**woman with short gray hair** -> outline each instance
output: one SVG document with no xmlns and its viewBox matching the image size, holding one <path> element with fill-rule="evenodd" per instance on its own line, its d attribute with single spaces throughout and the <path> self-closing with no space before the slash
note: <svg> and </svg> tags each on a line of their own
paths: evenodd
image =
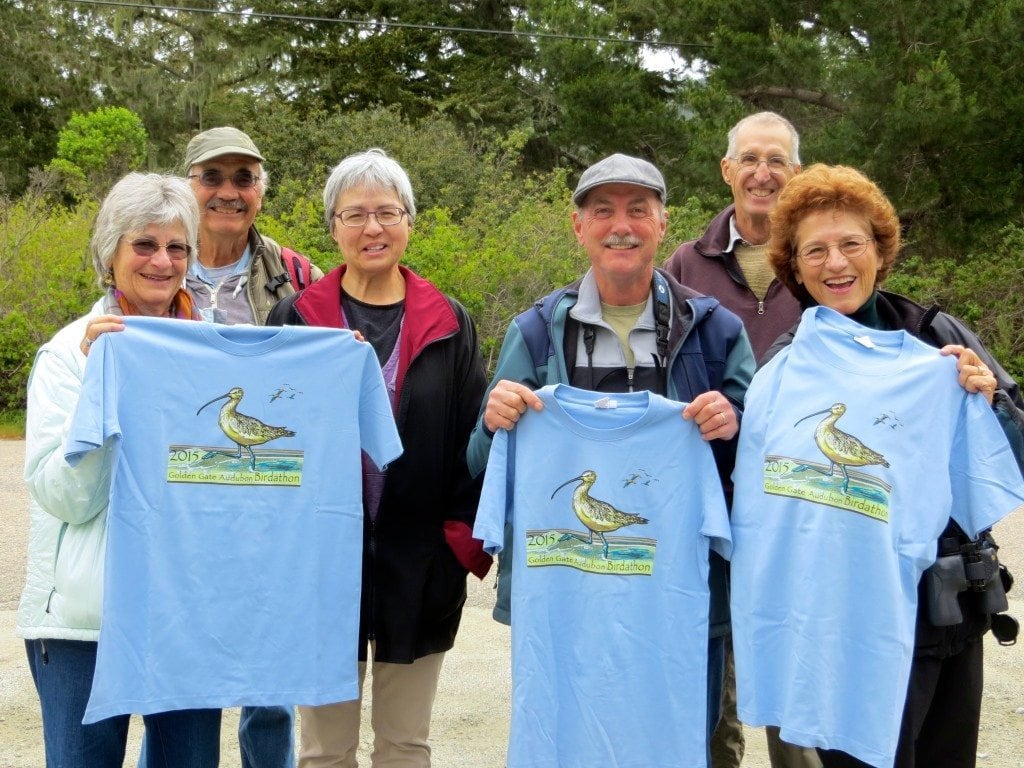
<svg viewBox="0 0 1024 768">
<path fill-rule="evenodd" d="M 372 664 L 374 749 L 370 760 L 374 768 L 426 768 L 430 765 L 429 724 L 443 658 L 453 645 L 466 595 L 467 572 L 483 578 L 491 561 L 471 534 L 481 485 L 469 475 L 465 451 L 486 384 L 474 325 L 465 307 L 399 263 L 408 244 L 415 207 L 410 179 L 399 164 L 377 148 L 344 158 L 331 173 L 324 190 L 325 222 L 345 262 L 318 282 L 276 304 L 267 323 L 345 328 L 359 331 L 376 353 L 390 397 L 404 452 L 386 468 L 377 468 L 367 459 L 363 464 L 364 512 L 363 572 L 359 648 L 360 683 Z M 300 767 L 356 766 L 361 710 L 359 700 L 300 709 Z"/>
<path fill-rule="evenodd" d="M 400 164 L 380 149 L 372 148 L 363 152 L 351 155 L 343 159 L 332 171 L 325 185 L 323 193 L 325 225 L 329 231 L 334 231 L 335 203 L 341 194 L 356 187 L 362 187 L 393 190 L 398 206 L 403 209 L 408 217 L 410 227 L 415 220 L 416 210 L 411 183 L 407 174 Z"/>
<path fill-rule="evenodd" d="M 112 285 L 111 267 L 124 233 L 141 231 L 151 224 L 180 224 L 183 229 L 182 244 L 187 246 L 186 268 L 194 261 L 198 246 L 198 206 L 187 182 L 179 178 L 152 173 L 131 173 L 120 180 L 109 192 L 94 224 L 90 248 L 100 287 L 106 288 Z"/>
<path fill-rule="evenodd" d="M 17 616 L 17 633 L 24 638 L 31 671 L 41 705 L 46 763 L 71 768 L 122 768 L 130 716 L 116 716 L 88 725 L 82 724 L 94 672 L 101 618 L 106 528 L 112 454 L 100 450 L 73 469 L 64 459 L 64 445 L 72 415 L 76 409 L 90 347 L 102 333 L 122 331 L 126 315 L 197 319 L 192 300 L 182 287 L 187 265 L 196 252 L 199 212 L 187 180 L 162 175 L 131 173 L 116 184 L 102 204 L 93 231 L 91 251 L 98 280 L 105 293 L 84 316 L 64 327 L 38 351 L 29 381 L 27 398 L 25 476 L 30 496 L 30 533 L 26 581 Z M 195 709 L 144 715 L 150 768 L 216 768 L 219 757 L 220 709 Z"/>
</svg>

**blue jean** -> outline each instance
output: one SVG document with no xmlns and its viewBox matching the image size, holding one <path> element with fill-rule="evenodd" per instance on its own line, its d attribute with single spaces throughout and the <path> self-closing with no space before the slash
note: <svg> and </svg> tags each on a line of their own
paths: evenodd
<svg viewBox="0 0 1024 768">
<path fill-rule="evenodd" d="M 91 689 L 97 649 L 96 642 L 45 639 L 25 641 L 29 667 L 40 700 L 47 768 L 121 768 L 124 759 L 129 722 L 129 715 L 116 716 L 85 726 L 82 722 Z M 146 738 L 151 745 L 152 758 L 148 768 L 217 768 L 219 759 L 220 709 L 198 709 L 167 712 L 143 716 Z"/>
<path fill-rule="evenodd" d="M 238 729 L 241 764 L 242 768 L 295 768 L 294 731 L 294 711 L 293 707 L 273 706 L 262 707 L 242 707 Z M 147 739 L 143 738 L 137 768 L 150 768 Z"/>
<path fill-rule="evenodd" d="M 725 674 L 725 636 L 709 638 L 708 647 L 707 700 L 707 729 L 708 765 L 711 766 L 710 745 L 721 715 L 722 693 Z"/>
<path fill-rule="evenodd" d="M 242 768 L 295 768 L 294 729 L 294 707 L 263 706 L 261 707 L 242 707 L 238 729 Z"/>
</svg>

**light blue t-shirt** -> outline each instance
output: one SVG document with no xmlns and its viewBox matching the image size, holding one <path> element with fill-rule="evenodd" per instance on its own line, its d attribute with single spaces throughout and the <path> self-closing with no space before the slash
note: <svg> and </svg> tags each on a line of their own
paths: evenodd
<svg viewBox="0 0 1024 768">
<path fill-rule="evenodd" d="M 556 384 L 536 391 L 546 406 L 541 412 L 527 411 L 511 433 L 499 429 L 491 448 L 474 534 L 492 554 L 502 549 L 505 524 L 513 528 L 512 599 L 512 710 L 507 768 L 700 768 L 705 767 L 709 592 L 707 579 L 709 548 L 728 555 L 730 525 L 712 452 L 693 423 L 680 417 L 683 405 L 647 392 L 607 395 Z"/>
<path fill-rule="evenodd" d="M 69 462 L 109 440 L 116 454 L 109 504 L 102 622 L 92 692 L 84 723 L 120 714 L 245 705 L 323 704 L 356 698 L 363 525 L 360 448 L 382 466 L 399 456 L 401 448 L 385 386 L 372 349 L 343 330 L 297 327 L 269 328 L 129 317 L 124 332 L 104 334 L 92 348 L 66 450 Z"/>
<path fill-rule="evenodd" d="M 902 331 L 873 331 L 828 308 L 815 307 L 804 312 L 793 343 L 756 374 L 747 394 L 736 469 L 733 511 L 732 612 L 740 720 L 750 725 L 781 725 L 781 739 L 795 744 L 842 750 L 871 765 L 887 768 L 893 764 L 913 653 L 918 581 L 936 556 L 937 539 L 951 515 L 972 537 L 1024 503 L 1024 483 L 997 419 L 981 394 L 968 394 L 957 382 L 956 361 Z"/>
</svg>

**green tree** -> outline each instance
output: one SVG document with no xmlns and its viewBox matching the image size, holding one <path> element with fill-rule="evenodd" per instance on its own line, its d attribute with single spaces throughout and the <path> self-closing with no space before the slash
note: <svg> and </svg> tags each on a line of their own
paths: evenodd
<svg viewBox="0 0 1024 768">
<path fill-rule="evenodd" d="M 75 107 L 91 100 L 87 84 L 78 80 L 73 73 L 61 69 L 61 46 L 54 45 L 54 37 L 46 13 L 41 13 L 36 3 L 19 0 L 9 0 L 0 4 L 0 104 L 4 105 L 0 112 L 0 194 L 20 195 L 28 187 L 31 168 L 42 168 L 54 155 L 57 133 Z"/>
<path fill-rule="evenodd" d="M 271 85 L 283 74 L 282 61 L 294 39 L 273 20 L 253 15 L 234 5 L 213 0 L 197 0 L 186 4 L 191 10 L 175 10 L 166 3 L 147 0 L 127 6 L 86 5 L 58 0 L 13 0 L 37 20 L 33 27 L 35 48 L 48 51 L 51 64 L 65 82 L 74 83 L 75 98 L 67 101 L 66 108 L 84 113 L 101 105 L 121 105 L 141 116 L 151 140 L 150 163 L 153 168 L 170 168 L 176 160 L 176 146 L 201 128 L 238 122 L 254 112 L 256 103 L 266 107 L 266 97 L 278 95 Z M 40 94 L 44 101 L 59 90 L 53 86 Z"/>
<path fill-rule="evenodd" d="M 914 256 L 900 264 L 895 274 L 889 279 L 887 287 L 914 297 L 926 304 L 936 302 L 947 311 L 963 319 L 975 330 L 991 352 L 1018 382 L 1024 381 L 1024 294 L 1019 289 L 1024 283 L 1024 226 L 1008 225 L 978 248 L 974 249 L 961 260 L 926 258 L 924 254 Z"/>
<path fill-rule="evenodd" d="M 49 170 L 64 175 L 68 189 L 77 197 L 102 196 L 119 179 L 132 170 L 138 169 L 146 156 L 147 133 L 138 115 L 122 107 L 101 107 L 88 114 L 74 114 L 59 135 L 56 158 L 50 163 Z"/>
<path fill-rule="evenodd" d="M 853 4 L 838 0 L 810 4 L 787 0 L 766 7 L 743 0 L 688 2 L 687 13 L 668 13 L 674 2 L 655 0 L 644 23 L 659 21 L 666 39 L 708 46 L 702 49 L 680 49 L 680 55 L 693 68 L 707 76 L 690 91 L 707 90 L 709 111 L 696 96 L 696 122 L 721 126 L 750 111 L 773 108 L 791 118 L 802 131 L 804 162 L 817 160 L 858 166 L 880 183 L 894 201 L 909 231 L 910 248 L 921 252 L 964 254 L 972 244 L 1008 220 L 1019 221 L 1024 195 L 1021 176 L 1022 152 L 1015 127 L 1024 113 L 1024 69 L 1016 43 L 1024 29 L 1024 4 L 1018 0 L 993 0 L 921 4 L 873 0 Z"/>
<path fill-rule="evenodd" d="M 267 206 L 276 211 L 279 204 L 292 206 L 295 193 L 318 201 L 330 170 L 346 155 L 377 146 L 397 159 L 410 175 L 418 207 L 424 209 L 435 205 L 448 206 L 460 218 L 473 200 L 485 169 L 482 151 L 474 147 L 459 131 L 454 121 L 441 115 L 429 115 L 415 122 L 402 116 L 397 107 L 380 107 L 358 112 L 303 111 L 283 103 L 277 109 L 256 115 L 245 127 L 254 138 L 267 160 L 266 166 L 271 174 L 271 193 L 275 199 Z M 284 188 L 275 189 L 274 179 L 301 181 L 286 195 Z"/>
<path fill-rule="evenodd" d="M 529 64 L 527 85 L 531 100 L 530 124 L 534 134 L 529 150 L 553 164 L 563 164 L 577 172 L 604 155 L 619 151 L 644 156 L 662 166 L 683 149 L 676 137 L 681 118 L 674 100 L 675 84 L 663 74 L 646 70 L 640 46 L 579 39 L 542 38 L 536 40 L 537 54 Z M 617 4 L 568 0 L 533 0 L 525 4 L 529 28 L 556 35 L 570 33 L 577 36 L 596 38 L 625 38 L 634 34 L 627 18 L 620 14 Z"/>
<path fill-rule="evenodd" d="M 296 46 L 289 58 L 289 86 L 298 102 L 327 109 L 360 110 L 380 105 L 397 107 L 405 118 L 416 119 L 435 113 L 447 115 L 464 125 L 507 127 L 515 122 L 523 103 L 517 71 L 534 53 L 528 40 L 507 36 L 491 36 L 459 31 L 469 29 L 510 31 L 521 4 L 501 0 L 467 1 L 409 0 L 399 3 L 376 0 L 328 0 L 316 5 L 318 16 L 337 19 L 339 23 L 313 23 L 288 26 Z M 294 3 L 275 3 L 280 11 Z M 372 20 L 372 24 L 357 23 Z"/>
</svg>

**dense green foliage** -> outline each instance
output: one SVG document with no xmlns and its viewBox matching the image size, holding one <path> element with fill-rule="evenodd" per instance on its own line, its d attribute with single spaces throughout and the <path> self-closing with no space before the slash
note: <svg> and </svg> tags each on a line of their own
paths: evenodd
<svg viewBox="0 0 1024 768">
<path fill-rule="evenodd" d="M 95 274 L 87 251 L 91 225 L 96 213 L 96 204 L 90 200 L 71 208 L 53 202 L 53 178 L 39 177 L 19 200 L 0 199 L 0 382 L 0 411 L 23 407 L 25 386 L 35 350 L 65 324 L 86 311 L 98 293 Z"/>
<path fill-rule="evenodd" d="M 890 285 L 927 302 L 934 300 L 968 320 L 1015 375 L 1024 374 L 1024 214 L 1024 150 L 1016 132 L 1024 117 L 1024 64 L 1018 49 L 1024 26 L 1024 0 L 953 0 L 941 3 L 906 3 L 884 0 L 755 3 L 750 0 L 357 0 L 265 0 L 243 6 L 230 0 L 190 0 L 182 11 L 148 0 L 114 5 L 71 0 L 7 0 L 0 13 L 0 193 L 2 200 L 0 315 L 0 408 L 18 404 L 33 348 L 90 303 L 95 291 L 85 255 L 89 218 L 112 180 L 129 168 L 177 170 L 185 143 L 197 129 L 231 123 L 251 132 L 267 158 L 273 184 L 258 226 L 330 268 L 339 257 L 321 222 L 320 191 L 328 170 L 344 154 L 370 146 L 384 147 L 410 170 L 420 209 L 407 261 L 466 302 L 478 320 L 487 355 L 492 355 L 509 317 L 543 292 L 579 273 L 584 262 L 569 229 L 568 191 L 582 167 L 613 150 L 647 156 L 664 170 L 673 207 L 665 250 L 695 233 L 728 199 L 718 168 L 728 126 L 745 113 L 768 108 L 788 116 L 801 130 L 801 160 L 851 164 L 866 171 L 893 198 L 905 227 L 907 247 Z M 624 38 L 671 45 L 676 68 L 646 66 L 643 49 Z M 31 169 L 61 170 L 59 186 L 44 188 Z"/>
<path fill-rule="evenodd" d="M 146 156 L 147 133 L 139 117 L 123 107 L 101 107 L 88 114 L 73 114 L 66 127 L 59 132 L 56 157 L 48 164 L 48 169 L 62 176 L 67 189 L 75 198 L 80 199 L 92 196 L 94 190 L 107 189 L 127 173 L 138 168 Z"/>
</svg>

